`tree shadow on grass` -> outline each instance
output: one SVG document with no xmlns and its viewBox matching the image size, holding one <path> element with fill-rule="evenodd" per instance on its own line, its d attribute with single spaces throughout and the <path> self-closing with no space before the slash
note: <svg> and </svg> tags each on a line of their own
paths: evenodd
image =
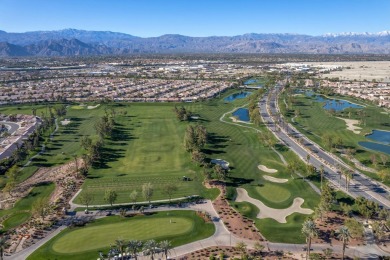
<svg viewBox="0 0 390 260">
<path fill-rule="evenodd" d="M 238 177 L 229 177 L 229 182 L 226 182 L 226 186 L 231 187 L 237 187 L 241 186 L 245 184 L 248 184 L 254 181 L 254 179 L 249 179 Z"/>
<path fill-rule="evenodd" d="M 115 149 L 106 147 L 102 147 L 100 153 L 101 151 L 101 158 L 98 162 L 94 162 L 92 166 L 92 167 L 96 169 L 98 168 L 105 169 L 110 168 L 108 165 L 109 162 L 112 162 L 117 161 L 125 155 L 125 150 L 123 149 Z"/>
<path fill-rule="evenodd" d="M 111 139 L 113 142 L 120 141 L 136 139 L 131 135 L 130 132 L 131 129 L 122 126 L 124 125 L 117 123 L 115 123 L 115 126 L 112 131 L 110 140 Z"/>
</svg>

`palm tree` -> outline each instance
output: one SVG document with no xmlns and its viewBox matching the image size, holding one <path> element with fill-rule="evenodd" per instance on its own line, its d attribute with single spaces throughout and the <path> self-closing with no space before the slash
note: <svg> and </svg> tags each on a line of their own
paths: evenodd
<svg viewBox="0 0 390 260">
<path fill-rule="evenodd" d="M 338 230 L 338 239 L 342 240 L 343 245 L 342 254 L 342 259 L 344 259 L 345 251 L 345 249 L 349 241 L 349 239 L 351 236 L 349 231 L 347 227 L 343 226 L 341 226 Z"/>
<path fill-rule="evenodd" d="M 247 258 L 246 257 L 247 253 L 247 245 L 245 243 L 241 241 L 242 242 L 238 242 L 235 247 L 235 249 L 241 253 L 241 259 Z"/>
<path fill-rule="evenodd" d="M 302 230 L 301 232 L 305 235 L 307 244 L 307 248 L 306 259 L 310 258 L 309 257 L 311 246 L 312 239 L 317 236 L 318 232 L 315 223 L 310 219 L 308 220 L 307 220 L 303 223 Z"/>
<path fill-rule="evenodd" d="M 346 169 L 342 171 L 343 176 L 344 174 L 345 180 L 345 187 L 348 192 L 349 186 L 350 180 L 351 180 L 353 175 L 352 174 L 351 170 Z"/>
<path fill-rule="evenodd" d="M 116 247 L 117 247 L 121 254 L 121 259 L 123 260 L 124 258 L 125 246 L 126 248 L 127 242 L 125 240 L 121 239 L 116 239 L 118 240 L 115 240 Z"/>
<path fill-rule="evenodd" d="M 143 246 L 144 251 L 146 251 L 146 254 L 151 256 L 151 260 L 154 260 L 154 255 L 156 252 L 157 242 L 154 240 L 149 240 L 145 242 Z"/>
<path fill-rule="evenodd" d="M 142 241 L 136 240 L 130 240 L 127 245 L 127 250 L 129 250 L 133 256 L 135 260 L 137 260 L 137 254 L 142 248 Z"/>
<path fill-rule="evenodd" d="M 170 251 L 172 248 L 171 242 L 167 240 L 166 240 L 159 242 L 159 247 L 162 249 L 166 259 L 168 259 L 168 255 L 170 252 Z"/>
<path fill-rule="evenodd" d="M 321 193 L 322 191 L 323 176 L 325 171 L 324 169 L 324 165 L 321 164 L 320 167 L 320 173 L 321 187 Z"/>
</svg>

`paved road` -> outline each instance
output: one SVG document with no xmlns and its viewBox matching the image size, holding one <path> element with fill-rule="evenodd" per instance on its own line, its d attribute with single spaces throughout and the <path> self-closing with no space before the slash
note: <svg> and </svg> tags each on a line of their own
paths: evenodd
<svg viewBox="0 0 390 260">
<path fill-rule="evenodd" d="M 324 165 L 325 173 L 324 175 L 334 186 L 342 189 L 349 194 L 354 197 L 361 196 L 379 203 L 382 207 L 390 208 L 390 202 L 388 198 L 389 194 L 388 189 L 379 184 L 378 182 L 374 181 L 355 170 L 353 179 L 350 183 L 349 190 L 345 191 L 345 179 L 341 174 L 337 173 L 336 164 L 341 165 L 345 165 L 341 160 L 326 152 L 316 144 L 311 141 L 298 131 L 290 124 L 286 124 L 282 122 L 283 119 L 279 118 L 279 125 L 283 125 L 278 132 L 275 122 L 276 118 L 271 117 L 270 113 L 274 116 L 278 114 L 277 94 L 282 89 L 277 86 L 261 99 L 259 103 L 260 113 L 264 121 L 277 137 L 294 151 L 298 156 L 304 160 L 306 160 L 307 154 L 310 154 L 310 163 L 319 169 L 321 165 Z M 302 146 L 291 136 L 297 136 L 303 139 Z"/>
<path fill-rule="evenodd" d="M 11 145 L 3 152 L 0 155 L 0 160 L 10 157 L 17 148 L 19 144 L 19 146 L 23 144 L 23 139 L 28 137 L 29 135 L 33 133 L 40 123 L 41 122 L 40 119 L 37 118 L 37 122 L 33 125 L 28 128 L 23 135 L 22 135 Z M 17 124 L 9 122 L 0 122 L 0 124 L 3 123 L 7 125 L 10 125 L 11 127 L 10 133 L 14 133 L 19 127 Z"/>
</svg>

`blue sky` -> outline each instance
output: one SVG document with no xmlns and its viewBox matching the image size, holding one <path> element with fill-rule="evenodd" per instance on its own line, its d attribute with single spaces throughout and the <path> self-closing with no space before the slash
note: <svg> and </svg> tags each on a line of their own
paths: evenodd
<svg viewBox="0 0 390 260">
<path fill-rule="evenodd" d="M 295 33 L 315 35 L 319 35 L 330 32 L 374 32 L 390 30 L 390 0 L 272 0 L 159 0 L 113 0 L 109 1 L 89 0 L 0 0 L 0 29 L 9 32 L 20 32 L 40 30 L 55 30 L 69 28 L 92 30 L 105 30 L 126 33 L 142 37 L 159 36 L 165 34 L 180 34 L 192 36 L 233 35 L 248 33 Z"/>
</svg>

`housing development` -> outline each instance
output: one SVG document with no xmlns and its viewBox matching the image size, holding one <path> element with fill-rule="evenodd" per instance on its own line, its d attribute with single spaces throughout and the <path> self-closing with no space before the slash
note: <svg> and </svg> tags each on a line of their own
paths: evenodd
<svg viewBox="0 0 390 260">
<path fill-rule="evenodd" d="M 0 260 L 261 260 L 390 259 L 390 36 L 389 23 L 390 0 L 322 1 L 293 0 L 242 1 L 148 0 L 144 1 L 70 0 L 0 0 Z"/>
</svg>

